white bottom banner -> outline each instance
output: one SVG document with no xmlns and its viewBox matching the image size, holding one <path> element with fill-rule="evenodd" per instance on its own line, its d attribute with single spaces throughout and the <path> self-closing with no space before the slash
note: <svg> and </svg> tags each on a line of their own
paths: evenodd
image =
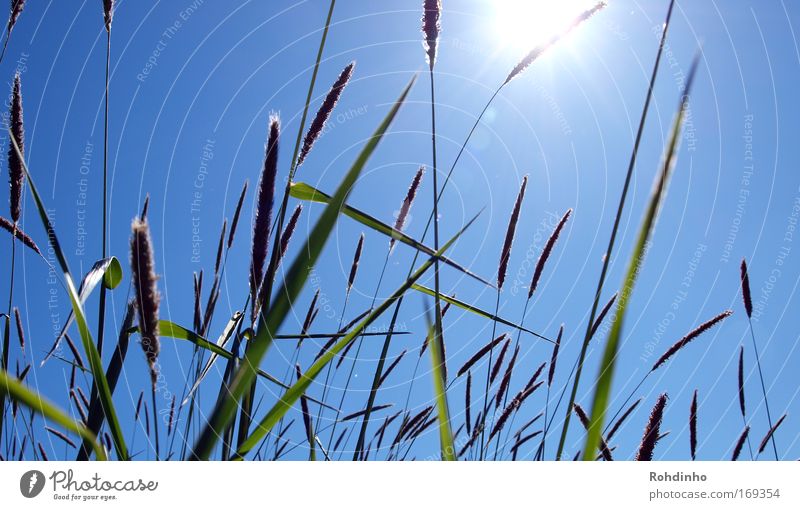
<svg viewBox="0 0 800 510">
<path fill-rule="evenodd" d="M 105 508 L 142 510 L 147 505 L 227 509 L 236 504 L 244 507 L 301 509 L 312 507 L 360 509 L 421 507 L 466 508 L 577 508 L 581 505 L 597 508 L 693 508 L 800 509 L 800 465 L 796 462 L 727 463 L 723 462 L 602 462 L 454 463 L 430 462 L 387 463 L 317 463 L 291 462 L 269 463 L 168 463 L 144 462 L 122 463 L 1 462 L 0 473 L 3 509 L 48 508 Z"/>
</svg>

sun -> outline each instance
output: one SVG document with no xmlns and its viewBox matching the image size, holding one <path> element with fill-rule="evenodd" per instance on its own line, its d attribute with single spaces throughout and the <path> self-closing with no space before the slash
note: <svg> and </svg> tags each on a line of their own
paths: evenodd
<svg viewBox="0 0 800 510">
<path fill-rule="evenodd" d="M 501 46 L 511 46 L 517 49 L 527 50 L 560 32 L 580 13 L 591 6 L 593 2 L 586 0 L 493 0 L 495 20 L 494 24 L 496 36 Z"/>
</svg>

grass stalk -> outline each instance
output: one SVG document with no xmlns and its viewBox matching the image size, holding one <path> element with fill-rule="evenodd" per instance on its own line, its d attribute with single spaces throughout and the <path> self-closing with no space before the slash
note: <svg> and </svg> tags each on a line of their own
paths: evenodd
<svg viewBox="0 0 800 510">
<path fill-rule="evenodd" d="M 604 257 L 603 263 L 587 325 L 586 331 L 578 358 L 577 367 L 573 384 L 565 415 L 555 460 L 561 460 L 572 413 L 576 398 L 586 355 L 591 337 L 591 331 L 597 312 L 615 243 L 633 173 L 644 128 L 667 36 L 675 0 L 670 1 L 647 91 L 628 167 L 611 233 Z"/>
</svg>

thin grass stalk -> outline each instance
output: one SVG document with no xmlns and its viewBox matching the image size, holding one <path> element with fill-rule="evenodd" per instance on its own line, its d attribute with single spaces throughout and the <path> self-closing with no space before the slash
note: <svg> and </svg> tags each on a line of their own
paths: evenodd
<svg viewBox="0 0 800 510">
<path fill-rule="evenodd" d="M 550 395 L 552 383 L 555 373 L 555 369 L 557 362 L 560 345 L 563 334 L 564 325 L 562 324 L 559 329 L 559 331 L 555 345 L 554 345 L 548 372 L 548 381 L 546 393 L 544 420 L 546 426 L 548 423 L 549 407 Z M 546 441 L 547 427 L 543 431 L 539 448 L 543 452 L 546 446 Z"/>
<path fill-rule="evenodd" d="M 647 91 L 623 187 L 608 244 L 603 259 L 603 263 L 587 325 L 586 331 L 578 358 L 577 369 L 566 411 L 556 456 L 556 460 L 561 460 L 572 413 L 571 409 L 575 402 L 591 335 L 591 331 L 596 315 L 608 270 L 627 197 L 650 104 L 672 15 L 675 0 L 671 0 L 669 5 Z"/>
<path fill-rule="evenodd" d="M 396 306 L 390 325 L 389 330 L 383 344 L 380 357 L 373 378 L 372 386 L 368 397 L 368 401 L 365 407 L 366 411 L 363 417 L 352 460 L 356 461 L 361 456 L 366 438 L 367 428 L 371 412 L 383 373 L 385 363 L 399 310 Z M 405 220 L 413 204 L 424 173 L 424 167 L 420 167 L 412 180 L 403 202 L 395 224 L 395 229 L 399 231 L 404 227 Z M 393 247 L 394 237 L 390 243 L 372 302 L 371 307 L 374 306 Z M 350 374 L 351 376 L 363 342 L 363 336 L 359 340 Z M 441 330 L 441 309 L 437 307 L 437 331 Z M 438 257 L 434 261 L 434 273 L 438 267 Z M 350 375 L 345 386 L 345 391 L 349 387 Z M 342 403 L 344 398 L 343 394 Z"/>
<path fill-rule="evenodd" d="M 749 276 L 746 261 L 742 258 L 741 267 L 741 283 L 744 306 L 748 317 L 748 324 L 759 375 L 760 383 L 769 425 L 773 429 L 773 423 L 771 415 L 763 373 L 760 361 L 760 357 L 752 323 L 752 304 L 749 281 Z M 775 460 L 778 460 L 778 454 L 774 435 L 770 435 Z"/>
<path fill-rule="evenodd" d="M 108 228 L 107 188 L 108 182 L 108 137 L 109 115 L 109 88 L 111 44 L 111 27 L 113 16 L 114 0 L 104 0 L 104 15 L 107 37 L 105 71 L 104 106 L 103 164 L 103 192 L 102 212 L 101 259 L 105 259 L 107 255 L 108 244 L 107 240 Z M 101 284 L 99 299 L 98 310 L 97 352 L 102 356 L 104 340 L 106 297 L 106 286 Z"/>
<path fill-rule="evenodd" d="M 422 20 L 422 29 L 425 39 L 426 54 L 429 67 L 431 122 L 431 136 L 433 187 L 434 250 L 439 251 L 438 167 L 437 160 L 436 131 L 436 110 L 434 69 L 436 58 L 436 52 L 440 30 L 439 20 L 441 13 L 441 0 L 425 0 L 424 5 L 424 14 Z M 440 268 L 438 258 L 434 263 L 434 315 L 431 353 L 434 364 L 441 363 L 434 367 L 434 371 L 446 364 L 444 357 L 444 346 L 441 303 L 440 298 Z M 440 423 L 442 454 L 444 460 L 455 460 L 455 452 L 452 443 L 452 433 L 450 426 L 444 387 L 447 385 L 445 369 L 442 381 L 435 380 L 435 387 L 443 393 L 438 397 L 444 400 L 444 404 L 439 406 L 439 418 L 447 422 Z M 433 352 L 434 348 L 439 349 L 438 353 Z M 449 445 L 445 445 L 445 441 L 449 441 Z"/>
</svg>

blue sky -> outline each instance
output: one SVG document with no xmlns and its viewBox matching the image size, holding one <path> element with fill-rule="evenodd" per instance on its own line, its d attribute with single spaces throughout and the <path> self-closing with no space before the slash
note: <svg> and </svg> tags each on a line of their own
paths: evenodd
<svg viewBox="0 0 800 510">
<path fill-rule="evenodd" d="M 743 426 L 735 393 L 738 346 L 745 343 L 748 408 L 756 442 L 768 429 L 739 289 L 739 260 L 747 257 L 758 316 L 754 323 L 773 415 L 790 414 L 776 438 L 784 459 L 800 457 L 798 361 L 797 287 L 800 277 L 794 235 L 800 202 L 800 153 L 795 142 L 799 104 L 800 53 L 795 37 L 800 11 L 789 2 L 735 2 L 678 2 L 603 300 L 619 286 L 680 93 L 680 79 L 700 43 L 704 54 L 676 169 L 629 312 L 613 392 L 616 409 L 655 357 L 695 326 L 730 307 L 735 315 L 685 349 L 640 389 L 645 401 L 617 438 L 619 459 L 633 457 L 650 408 L 661 391 L 670 394 L 663 428 L 672 431 L 657 448 L 658 459 L 687 459 L 689 402 L 695 388 L 699 394 L 699 457 L 726 459 Z M 162 299 L 162 317 L 189 326 L 192 319 L 192 272 L 213 267 L 219 227 L 232 214 L 244 179 L 251 184 L 234 248 L 230 254 L 211 338 L 215 338 L 229 315 L 244 304 L 249 256 L 249 228 L 269 113 L 279 113 L 283 126 L 280 178 L 285 178 L 328 2 L 216 2 L 197 0 L 141 2 L 119 1 L 113 27 L 110 120 L 110 252 L 127 263 L 130 222 L 150 193 L 150 213 Z M 450 252 L 451 257 L 488 279 L 494 278 L 507 220 L 522 177 L 530 178 L 501 303 L 501 315 L 516 322 L 522 314 L 530 270 L 557 218 L 570 208 L 575 210 L 550 260 L 524 324 L 551 337 L 564 322 L 565 336 L 554 387 L 560 389 L 578 352 L 629 157 L 667 2 L 618 0 L 504 88 L 478 127 L 440 205 L 442 235 L 448 237 L 484 206 L 486 211 Z M 9 85 L 16 67 L 22 74 L 29 166 L 53 216 L 74 272 L 85 272 L 100 255 L 104 38 L 100 2 L 29 2 L 14 31 L 1 69 Z M 357 61 L 355 72 L 325 132 L 296 178 L 331 192 L 406 82 L 426 66 L 419 31 L 420 1 L 338 1 L 311 110 L 347 63 Z M 501 1 L 445 0 L 436 77 L 440 172 L 448 169 L 476 115 L 528 46 L 496 20 L 508 5 Z M 419 164 L 430 165 L 428 82 L 423 74 L 351 195 L 350 204 L 391 223 Z M 49 309 L 48 270 L 28 252 L 18 261 L 15 304 L 22 309 L 34 368 L 27 381 L 48 397 L 65 406 L 69 371 L 57 361 L 37 367 L 52 338 L 51 317 L 66 319 L 68 300 L 59 288 L 57 308 Z M 339 222 L 285 332 L 297 332 L 316 285 L 328 301 L 313 329 L 323 333 L 337 329 L 349 266 L 361 226 L 346 217 Z M 425 327 L 423 298 L 411 294 L 400 311 L 403 327 L 414 334 L 393 340 L 389 355 L 411 351 L 388 380 L 377 401 L 403 406 Z M 444 322 L 451 374 L 490 337 L 492 323 L 453 309 Z M 388 246 L 386 238 L 367 230 L 364 254 L 345 320 L 370 305 Z M 139 392 L 147 387 L 147 369 L 138 347 L 132 346 L 115 401 L 128 423 Z M 180 395 L 191 358 L 191 346 L 163 340 L 161 360 L 168 389 Z M 345 413 L 364 406 L 381 341 L 366 339 Z M 448 269 L 442 269 L 442 289 L 482 308 L 493 308 L 496 293 Z M 550 353 L 550 347 L 526 334 L 511 389 L 519 388 Z M 414 253 L 400 245 L 391 256 L 377 299 L 388 296 L 404 279 Z M 577 401 L 589 408 L 604 336 L 592 343 Z M 430 210 L 431 180 L 427 174 L 406 230 L 419 237 Z M 128 295 L 128 280 L 110 295 L 107 338 L 115 337 Z M 414 382 L 411 407 L 422 410 L 433 397 L 427 358 Z M 269 353 L 263 368 L 282 376 L 294 343 L 283 343 Z M 47 239 L 27 196 L 22 226 L 41 244 Z M 437 452 L 438 435 L 430 428 L 409 455 L 425 458 Z M 464 381 L 457 381 L 450 394 L 454 425 L 463 423 Z M 322 207 L 307 204 L 294 240 L 310 231 Z M 221 377 L 216 368 L 206 383 L 202 408 L 210 410 Z M 573 422 L 566 450 L 569 457 L 583 445 L 582 429 Z M 524 417 L 532 417 L 545 405 L 543 392 L 525 404 Z M 261 412 L 277 397 L 275 386 L 260 386 Z M 547 450 L 551 459 L 564 410 L 562 405 Z M 300 364 L 306 368 L 317 348 L 305 348 Z M 307 458 L 302 444 L 287 457 Z M 146 447 L 140 430 L 132 451 Z M 86 308 L 92 318 L 96 312 L 96 296 Z M 298 419 L 292 438 L 304 438 Z M 341 388 L 344 371 L 332 383 Z M 52 443 L 58 456 L 64 445 Z"/>
</svg>

